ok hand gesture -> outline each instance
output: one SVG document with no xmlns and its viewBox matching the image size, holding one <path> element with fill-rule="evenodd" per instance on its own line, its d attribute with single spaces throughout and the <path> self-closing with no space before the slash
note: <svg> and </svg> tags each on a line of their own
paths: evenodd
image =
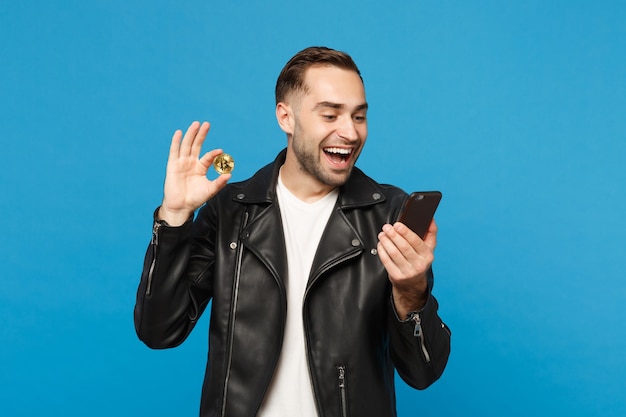
<svg viewBox="0 0 626 417">
<path fill-rule="evenodd" d="M 222 174 L 212 182 L 206 176 L 208 170 L 216 156 L 224 152 L 219 148 L 206 153 L 200 158 L 201 149 L 210 127 L 208 121 L 201 124 L 195 120 L 187 130 L 183 138 L 182 130 L 175 131 L 172 140 L 167 165 L 166 177 L 164 187 L 164 196 L 158 217 L 172 226 L 180 226 L 192 215 L 194 211 L 215 195 L 224 187 L 230 178 L 231 174 Z"/>
</svg>

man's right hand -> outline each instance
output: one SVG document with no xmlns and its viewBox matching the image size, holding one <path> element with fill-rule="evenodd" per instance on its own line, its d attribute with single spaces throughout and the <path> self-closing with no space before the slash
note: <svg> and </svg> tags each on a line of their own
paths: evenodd
<svg viewBox="0 0 626 417">
<path fill-rule="evenodd" d="M 224 152 L 220 149 L 216 149 L 209 152 L 200 157 L 201 149 L 210 127 L 208 121 L 201 124 L 195 120 L 187 130 L 183 138 L 182 130 L 175 131 L 172 139 L 167 166 L 163 201 L 158 213 L 158 218 L 165 221 L 172 226 L 180 226 L 188 220 L 194 211 L 219 192 L 226 184 L 230 178 L 231 174 L 222 174 L 212 182 L 206 177 L 208 169 L 212 164 L 215 157 Z"/>
</svg>

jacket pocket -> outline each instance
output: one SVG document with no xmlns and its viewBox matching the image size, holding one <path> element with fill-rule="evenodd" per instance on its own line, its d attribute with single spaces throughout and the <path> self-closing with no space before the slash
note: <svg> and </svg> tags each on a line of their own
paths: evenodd
<svg viewBox="0 0 626 417">
<path fill-rule="evenodd" d="M 348 405 L 347 382 L 347 367 L 342 365 L 337 367 L 337 372 L 339 396 L 340 408 L 340 417 L 348 417 L 349 415 Z"/>
</svg>

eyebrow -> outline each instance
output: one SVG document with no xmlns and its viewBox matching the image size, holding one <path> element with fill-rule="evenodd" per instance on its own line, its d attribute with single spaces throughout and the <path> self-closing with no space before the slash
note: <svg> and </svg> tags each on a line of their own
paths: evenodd
<svg viewBox="0 0 626 417">
<path fill-rule="evenodd" d="M 322 108 L 341 109 L 346 108 L 345 104 L 336 103 L 327 101 L 317 103 L 314 107 L 313 110 L 317 110 Z M 364 103 L 357 106 L 356 105 L 355 111 L 367 110 L 368 108 L 368 103 Z"/>
</svg>

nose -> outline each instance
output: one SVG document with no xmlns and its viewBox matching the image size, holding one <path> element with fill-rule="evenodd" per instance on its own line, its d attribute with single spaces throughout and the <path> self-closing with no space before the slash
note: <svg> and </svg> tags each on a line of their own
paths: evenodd
<svg viewBox="0 0 626 417">
<path fill-rule="evenodd" d="M 352 120 L 352 117 L 345 117 L 337 130 L 337 134 L 344 140 L 352 142 L 357 140 L 359 136 L 358 132 L 356 128 L 354 120 Z"/>
</svg>

